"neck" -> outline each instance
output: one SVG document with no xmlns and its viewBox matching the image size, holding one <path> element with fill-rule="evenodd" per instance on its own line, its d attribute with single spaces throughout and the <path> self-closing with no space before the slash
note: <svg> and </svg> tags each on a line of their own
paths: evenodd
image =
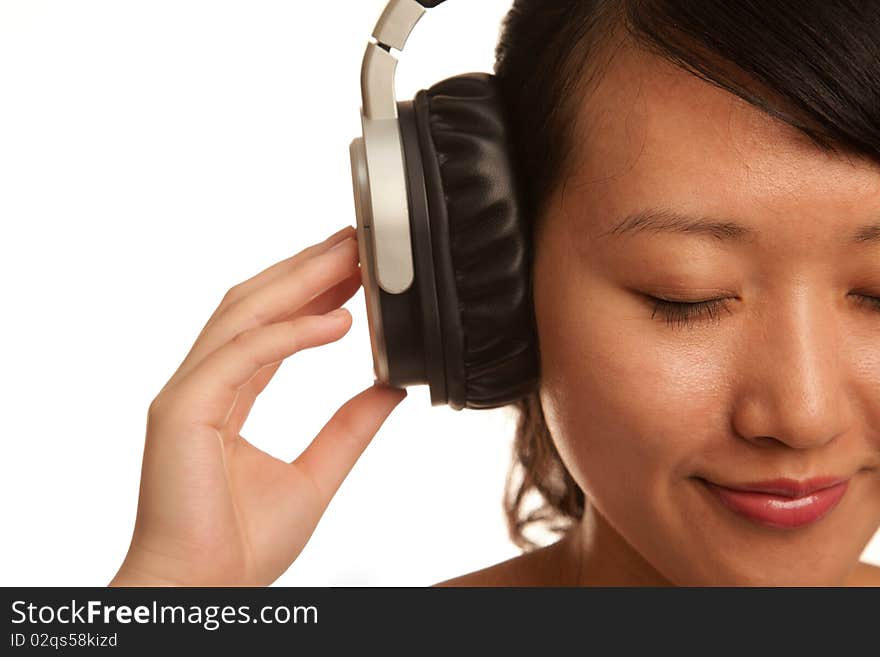
<svg viewBox="0 0 880 657">
<path fill-rule="evenodd" d="M 588 501 L 581 521 L 574 525 L 560 544 L 565 559 L 572 567 L 567 571 L 573 573 L 573 584 L 577 586 L 673 586 L 672 582 L 665 578 L 644 559 L 605 519 Z"/>
</svg>

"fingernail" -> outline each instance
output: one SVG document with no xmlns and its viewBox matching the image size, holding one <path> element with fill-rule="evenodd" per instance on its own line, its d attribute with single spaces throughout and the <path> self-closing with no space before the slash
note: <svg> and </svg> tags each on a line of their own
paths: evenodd
<svg viewBox="0 0 880 657">
<path fill-rule="evenodd" d="M 326 239 L 325 241 L 331 243 L 344 234 L 356 230 L 351 226 L 346 226 L 339 230 Z"/>
<path fill-rule="evenodd" d="M 345 231 L 350 230 L 355 230 L 350 226 L 344 226 L 338 230 L 329 237 L 326 239 L 331 239 L 331 240 L 338 235 L 342 235 Z"/>
<path fill-rule="evenodd" d="M 348 313 L 345 309 L 340 308 L 326 314 L 326 317 L 331 318 L 341 318 L 345 317 Z"/>
<path fill-rule="evenodd" d="M 354 238 L 350 237 L 343 240 L 329 249 L 329 251 L 333 251 L 337 250 L 341 248 L 347 248 L 353 241 L 354 243 Z"/>
</svg>

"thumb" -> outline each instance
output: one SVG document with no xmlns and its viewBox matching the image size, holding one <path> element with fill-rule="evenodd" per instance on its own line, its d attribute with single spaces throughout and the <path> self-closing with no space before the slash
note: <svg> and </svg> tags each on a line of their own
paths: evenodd
<svg viewBox="0 0 880 657">
<path fill-rule="evenodd" d="M 310 477 L 318 489 L 323 504 L 328 504 L 360 456 L 392 411 L 408 394 L 406 390 L 395 388 L 376 382 L 373 386 L 363 391 L 344 404 L 332 417 L 308 446 L 292 464 Z"/>
</svg>

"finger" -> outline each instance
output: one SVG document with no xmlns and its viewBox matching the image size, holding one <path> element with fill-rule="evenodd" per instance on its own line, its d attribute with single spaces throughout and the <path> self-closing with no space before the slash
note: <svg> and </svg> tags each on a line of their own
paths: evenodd
<svg viewBox="0 0 880 657">
<path fill-rule="evenodd" d="M 240 432 L 256 399 L 262 392 L 274 376 L 283 361 L 264 367 L 242 388 L 231 413 L 225 429 L 229 437 L 234 436 Z M 360 273 L 358 272 L 305 306 L 297 315 L 322 315 L 342 305 L 356 293 L 361 284 Z"/>
<path fill-rule="evenodd" d="M 199 337 L 211 326 L 218 316 L 231 305 L 260 287 L 279 276 L 289 272 L 302 260 L 320 255 L 345 239 L 356 236 L 356 229 L 349 225 L 341 229 L 320 243 L 312 245 L 290 257 L 274 264 L 253 277 L 236 285 L 229 289 L 201 331 Z"/>
<path fill-rule="evenodd" d="M 347 239 L 337 244 L 338 250 L 327 250 L 314 258 L 303 260 L 285 275 L 276 278 L 246 297 L 228 306 L 205 327 L 181 365 L 174 378 L 185 375 L 211 352 L 230 341 L 238 333 L 263 325 L 267 325 L 291 316 L 300 316 L 304 305 L 360 271 L 357 266 L 357 243 L 355 239 Z"/>
<path fill-rule="evenodd" d="M 395 407 L 407 396 L 407 391 L 377 383 L 349 400 L 337 411 L 303 452 L 290 464 L 312 480 L 324 506 L 328 504 L 366 447 Z"/>
<path fill-rule="evenodd" d="M 354 274 L 301 309 L 295 316 L 308 315 L 323 315 L 343 305 L 357 292 L 361 285 L 360 272 Z M 243 401 L 252 403 L 255 398 L 262 392 L 271 380 L 281 363 L 280 362 L 271 366 L 265 367 L 247 384 L 242 389 L 237 405 Z M 242 418 L 239 425 L 236 419 L 237 410 L 233 410 L 230 426 L 238 424 L 239 428 L 235 431 L 240 431 L 246 417 Z M 290 319 L 293 317 L 286 317 L 282 320 Z"/>
<path fill-rule="evenodd" d="M 322 242 L 311 246 L 286 259 L 274 264 L 258 274 L 236 285 L 227 292 L 211 319 L 228 306 L 263 286 L 272 280 L 293 270 L 299 262 L 322 254 L 346 238 L 356 236 L 356 229 L 349 225 L 338 231 Z"/>
<path fill-rule="evenodd" d="M 289 319 L 295 316 L 325 314 L 341 306 L 353 297 L 358 291 L 362 285 L 361 272 L 359 267 L 354 272 L 330 289 L 316 297 L 301 308 L 279 319 Z"/>
<path fill-rule="evenodd" d="M 356 238 L 347 238 L 315 257 L 301 261 L 285 275 L 278 277 L 232 304 L 218 316 L 216 324 L 239 332 L 259 325 L 271 323 L 288 314 L 299 311 L 306 304 L 350 276 L 358 272 L 358 247 Z"/>
<path fill-rule="evenodd" d="M 352 319 L 347 310 L 341 309 L 341 315 L 304 316 L 247 330 L 234 336 L 230 341 L 206 356 L 200 364 L 159 396 L 165 395 L 165 402 L 154 402 L 157 408 L 166 407 L 166 414 L 185 420 L 189 424 L 214 428 L 222 433 L 242 388 L 254 378 L 263 367 L 274 364 L 299 351 L 332 342 L 342 337 L 351 326 Z"/>
<path fill-rule="evenodd" d="M 272 280 L 288 272 L 305 259 L 320 255 L 331 249 L 343 240 L 357 235 L 357 230 L 352 226 L 345 226 L 323 241 L 313 245 L 265 269 L 258 274 L 230 288 L 208 319 L 199 336 L 199 338 L 224 310 L 237 301 Z"/>
</svg>

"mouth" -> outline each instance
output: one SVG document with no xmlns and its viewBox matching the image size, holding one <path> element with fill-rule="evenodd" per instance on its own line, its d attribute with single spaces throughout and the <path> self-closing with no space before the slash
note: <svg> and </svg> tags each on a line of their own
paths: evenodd
<svg viewBox="0 0 880 657">
<path fill-rule="evenodd" d="M 801 483 L 791 480 L 779 480 L 741 485 L 723 485 L 698 477 L 697 481 L 726 509 L 758 525 L 780 529 L 795 529 L 814 524 L 826 515 L 840 502 L 848 487 L 849 479 L 831 478 L 817 479 Z"/>
</svg>

